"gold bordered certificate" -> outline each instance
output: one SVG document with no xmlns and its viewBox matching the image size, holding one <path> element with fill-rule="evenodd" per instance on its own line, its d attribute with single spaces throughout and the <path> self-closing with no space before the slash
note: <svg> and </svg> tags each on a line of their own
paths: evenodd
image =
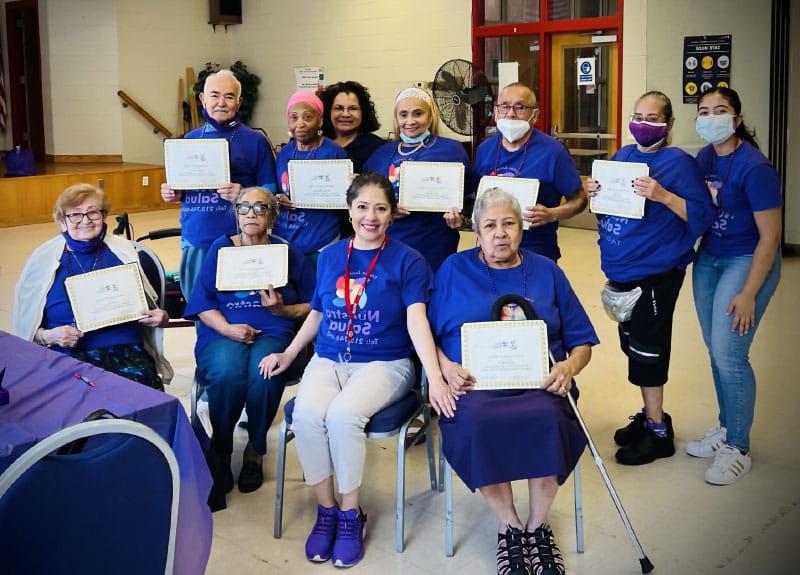
<svg viewBox="0 0 800 575">
<path fill-rule="evenodd" d="M 499 188 L 508 193 L 516 197 L 520 205 L 521 210 L 524 212 L 527 207 L 535 205 L 538 198 L 539 184 L 539 179 L 502 177 L 496 176 L 483 176 L 480 181 L 476 198 L 480 197 L 487 189 L 494 188 Z M 530 228 L 530 222 L 523 220 L 523 229 L 526 230 Z"/>
<path fill-rule="evenodd" d="M 76 322 L 76 326 L 82 333 L 143 318 L 142 311 L 148 309 L 138 263 L 130 263 L 72 276 L 66 279 L 65 286 Z"/>
<path fill-rule="evenodd" d="M 457 162 L 443 162 L 407 161 L 402 163 L 400 167 L 399 190 L 399 203 L 409 211 L 436 212 L 445 212 L 454 207 L 460 210 L 463 208 L 464 180 L 464 165 Z"/>
<path fill-rule="evenodd" d="M 645 197 L 635 194 L 632 183 L 636 178 L 649 175 L 649 165 L 642 163 L 636 163 L 602 160 L 594 160 L 592 167 L 592 178 L 600 182 L 601 188 L 598 195 L 590 198 L 590 211 L 595 213 L 635 219 L 640 219 L 644 217 Z"/>
<path fill-rule="evenodd" d="M 499 321 L 468 323 L 463 324 L 461 328 L 462 366 L 476 378 L 474 390 L 514 389 L 539 388 L 549 373 L 547 331 L 545 322 L 539 320 L 524 320 L 520 321 Z"/>
<path fill-rule="evenodd" d="M 223 138 L 213 139 L 165 139 L 164 146 L 165 169 L 167 183 L 173 190 L 207 189 L 219 189 L 224 185 L 230 183 L 229 145 L 227 140 Z"/>
<path fill-rule="evenodd" d="M 222 248 L 218 251 L 216 286 L 217 291 L 242 291 L 266 289 L 269 284 L 276 288 L 284 286 L 288 283 L 288 246 L 284 244 L 269 244 L 263 245 L 230 247 Z"/>
<path fill-rule="evenodd" d="M 294 207 L 310 209 L 346 209 L 346 193 L 349 186 L 353 172 L 353 165 L 350 159 L 332 159 L 328 160 L 289 160 L 288 168 L 291 197 Z"/>
</svg>

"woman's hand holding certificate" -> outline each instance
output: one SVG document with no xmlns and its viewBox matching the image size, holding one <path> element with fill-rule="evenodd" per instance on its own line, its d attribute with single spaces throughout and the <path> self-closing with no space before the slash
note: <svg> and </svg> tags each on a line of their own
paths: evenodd
<svg viewBox="0 0 800 575">
<path fill-rule="evenodd" d="M 75 319 L 77 329 L 82 332 L 86 332 L 139 319 L 145 316 L 142 311 L 148 309 L 138 264 L 130 263 L 72 276 L 66 279 L 65 286 Z"/>
<path fill-rule="evenodd" d="M 292 207 L 296 208 L 317 209 L 346 209 L 346 192 L 351 182 L 353 171 L 352 161 L 345 159 L 336 159 L 332 160 L 290 160 L 288 164 L 289 180 L 291 192 Z"/>
<path fill-rule="evenodd" d="M 409 211 L 438 212 L 447 212 L 452 208 L 463 209 L 464 177 L 464 165 L 458 162 L 442 162 L 406 161 L 401 164 L 400 169 L 399 196 L 399 204 Z"/>
</svg>

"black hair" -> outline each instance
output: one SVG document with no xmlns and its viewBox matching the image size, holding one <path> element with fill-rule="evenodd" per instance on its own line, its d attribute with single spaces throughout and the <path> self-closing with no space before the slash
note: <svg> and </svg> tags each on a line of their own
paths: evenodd
<svg viewBox="0 0 800 575">
<path fill-rule="evenodd" d="M 656 90 L 651 90 L 641 95 L 636 102 L 636 106 L 642 100 L 646 98 L 652 98 L 660 101 L 662 105 L 662 112 L 664 116 L 666 124 L 671 124 L 674 120 L 674 114 L 671 100 L 667 95 L 660 91 Z M 670 132 L 658 148 L 661 148 L 669 146 L 671 142 L 671 134 Z"/>
<path fill-rule="evenodd" d="M 330 117 L 333 103 L 337 95 L 343 92 L 355 94 L 358 100 L 362 115 L 362 121 L 359 129 L 359 133 L 368 133 L 377 131 L 380 127 L 376 112 L 374 103 L 371 98 L 368 89 L 359 83 L 354 81 L 346 81 L 344 82 L 339 82 L 327 87 L 319 96 L 322 101 L 324 106 L 323 123 L 322 129 L 325 136 L 331 139 L 335 138 L 335 132 Z"/>
<path fill-rule="evenodd" d="M 390 206 L 393 213 L 397 206 L 397 201 L 391 181 L 385 176 L 376 172 L 366 172 L 355 176 L 346 193 L 346 202 L 349 208 L 357 198 L 361 189 L 366 186 L 371 185 L 378 187 L 384 192 L 386 201 Z"/>
<path fill-rule="evenodd" d="M 735 116 L 741 116 L 742 105 L 738 93 L 733 89 L 726 87 L 712 87 L 701 95 L 698 101 L 698 108 L 705 97 L 711 94 L 717 94 L 723 97 L 734 110 Z M 759 148 L 756 140 L 754 131 L 748 130 L 742 120 L 735 131 L 735 135 L 740 139 L 749 143 L 757 149 Z"/>
</svg>

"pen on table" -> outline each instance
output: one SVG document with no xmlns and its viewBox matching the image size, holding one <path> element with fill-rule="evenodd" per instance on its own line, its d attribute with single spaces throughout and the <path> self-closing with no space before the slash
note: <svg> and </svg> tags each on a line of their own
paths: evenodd
<svg viewBox="0 0 800 575">
<path fill-rule="evenodd" d="M 94 383 L 88 378 L 79 374 L 75 373 L 77 374 L 74 374 L 75 379 L 85 382 L 87 384 L 92 387 L 96 387 Z"/>
</svg>

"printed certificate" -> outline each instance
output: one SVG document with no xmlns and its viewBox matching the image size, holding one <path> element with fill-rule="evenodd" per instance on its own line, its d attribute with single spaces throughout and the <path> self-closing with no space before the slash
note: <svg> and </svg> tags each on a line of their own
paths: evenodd
<svg viewBox="0 0 800 575">
<path fill-rule="evenodd" d="M 144 318 L 142 311 L 148 309 L 138 263 L 130 263 L 68 277 L 65 281 L 65 286 L 75 319 L 77 329 L 83 332 L 87 332 Z"/>
<path fill-rule="evenodd" d="M 549 372 L 547 331 L 545 323 L 540 320 L 524 320 L 520 321 L 499 321 L 468 323 L 463 324 L 461 330 L 462 366 L 476 378 L 475 390 L 515 389 L 540 388 Z"/>
<path fill-rule="evenodd" d="M 535 205 L 538 197 L 539 185 L 539 179 L 518 178 L 491 176 L 483 176 L 480 181 L 477 193 L 476 199 L 489 188 L 499 188 L 516 197 L 520 205 L 521 210 L 524 212 L 527 207 Z M 530 222 L 523 220 L 523 230 L 530 229 Z"/>
<path fill-rule="evenodd" d="M 349 186 L 353 172 L 353 165 L 350 159 L 332 159 L 330 160 L 289 160 L 288 169 L 291 197 L 294 207 L 298 208 L 323 209 L 346 209 L 346 192 Z"/>
<path fill-rule="evenodd" d="M 592 167 L 592 178 L 600 182 L 601 188 L 597 196 L 590 198 L 590 211 L 594 213 L 637 219 L 644 218 L 645 198 L 634 193 L 632 182 L 638 177 L 649 175 L 649 165 L 642 163 L 636 163 L 601 160 L 594 160 Z"/>
<path fill-rule="evenodd" d="M 173 190 L 206 189 L 218 189 L 231 181 L 228 141 L 222 137 L 213 139 L 165 139 L 164 146 L 165 169 L 167 183 Z"/>
<path fill-rule="evenodd" d="M 220 291 L 245 291 L 266 289 L 269 284 L 276 288 L 284 286 L 288 283 L 288 246 L 284 244 L 268 244 L 266 245 L 244 246 L 221 248 L 218 252 L 216 283 L 216 289 Z"/>
<path fill-rule="evenodd" d="M 411 212 L 417 211 L 428 212 L 446 212 L 451 208 L 463 209 L 464 179 L 464 165 L 457 162 L 443 162 L 407 161 L 402 163 L 400 167 L 399 190 L 399 203 Z"/>
</svg>

